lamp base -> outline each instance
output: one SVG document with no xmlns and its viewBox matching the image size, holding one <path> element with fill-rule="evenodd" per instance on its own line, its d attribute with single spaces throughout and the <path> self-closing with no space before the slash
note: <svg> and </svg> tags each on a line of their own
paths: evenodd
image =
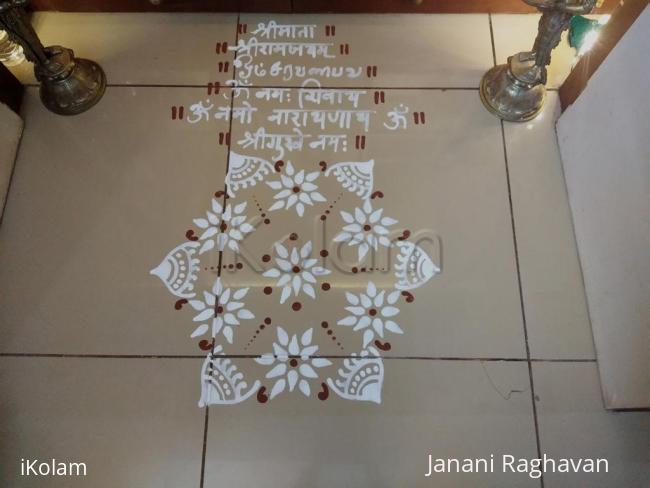
<svg viewBox="0 0 650 488">
<path fill-rule="evenodd" d="M 57 46 L 45 48 L 49 62 L 35 67 L 36 78 L 41 82 L 40 91 L 40 98 L 48 110 L 61 115 L 75 115 L 86 111 L 96 104 L 103 96 L 106 86 L 106 77 L 101 67 L 96 63 L 87 59 L 75 58 L 72 50 Z"/>
<path fill-rule="evenodd" d="M 510 57 L 507 64 L 495 66 L 486 73 L 481 80 L 479 92 L 482 102 L 489 111 L 503 120 L 515 122 L 527 122 L 537 116 L 542 109 L 546 98 L 546 90 L 543 83 L 546 76 L 545 69 L 534 64 L 534 53 L 528 52 L 523 52 Z"/>
</svg>

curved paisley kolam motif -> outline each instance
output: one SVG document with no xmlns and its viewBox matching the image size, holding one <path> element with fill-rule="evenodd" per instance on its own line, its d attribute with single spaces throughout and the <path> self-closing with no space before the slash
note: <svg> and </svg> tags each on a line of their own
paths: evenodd
<svg viewBox="0 0 650 488">
<path fill-rule="evenodd" d="M 334 380 L 328 377 L 328 385 L 334 392 L 342 398 L 349 400 L 369 401 L 379 404 L 381 403 L 381 394 L 384 372 L 383 362 L 377 350 L 370 346 L 367 350 L 363 351 L 357 356 L 344 360 L 343 367 L 338 370 L 339 377 Z M 370 355 L 374 357 L 367 357 Z"/>
<path fill-rule="evenodd" d="M 373 175 L 374 159 L 364 162 L 343 162 L 332 165 L 325 173 L 325 177 L 333 173 L 337 180 L 341 183 L 342 187 L 353 193 L 355 193 L 364 200 L 370 198 L 373 188 Z"/>
<path fill-rule="evenodd" d="M 245 188 L 252 187 L 264 179 L 266 175 L 273 171 L 273 167 L 269 161 L 261 158 L 242 155 L 231 151 L 230 156 L 228 172 L 226 176 L 226 183 L 229 197 L 234 197 L 236 192 L 241 188 Z"/>
<path fill-rule="evenodd" d="M 178 297 L 185 298 L 190 298 L 196 296 L 193 291 L 195 282 L 198 275 L 198 270 L 199 260 L 194 257 L 200 245 L 198 242 L 186 242 L 171 250 L 160 264 L 155 268 L 150 271 L 150 274 L 158 276 L 172 294 Z"/>
<path fill-rule="evenodd" d="M 429 256 L 418 246 L 410 242 L 398 242 L 395 244 L 399 252 L 396 257 L 395 270 L 395 275 L 398 280 L 395 286 L 396 289 L 403 290 L 415 289 L 427 282 L 427 281 L 440 272 L 439 267 L 435 265 Z"/>
<path fill-rule="evenodd" d="M 214 354 L 208 355 L 203 365 L 201 376 L 201 397 L 199 401 L 199 407 L 203 407 L 209 405 L 231 405 L 241 403 L 253 395 L 259 388 L 261 384 L 257 379 L 248 391 L 244 392 L 247 387 L 247 383 L 243 380 L 244 376 L 237 368 L 230 359 L 217 356 L 223 352 L 222 346 L 216 346 Z"/>
</svg>

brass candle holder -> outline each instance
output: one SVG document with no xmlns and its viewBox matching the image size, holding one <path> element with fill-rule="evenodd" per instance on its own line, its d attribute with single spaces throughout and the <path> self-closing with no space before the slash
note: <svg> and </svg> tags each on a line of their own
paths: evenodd
<svg viewBox="0 0 650 488">
<path fill-rule="evenodd" d="M 579 0 L 575 2 L 568 0 L 522 0 L 527 4 L 535 7 L 542 12 L 538 28 L 538 33 L 531 51 L 521 52 L 509 57 L 506 64 L 498 65 L 489 70 L 482 78 L 479 91 L 481 99 L 487 109 L 501 119 L 516 122 L 523 122 L 533 119 L 542 110 L 546 95 L 547 67 L 551 60 L 551 52 L 559 44 L 563 31 L 567 29 L 573 16 L 588 14 L 595 7 L 597 0 Z"/>
<path fill-rule="evenodd" d="M 62 115 L 74 115 L 84 112 L 96 104 L 103 96 L 106 85 L 106 77 L 101 67 L 93 61 L 75 57 L 72 50 L 59 46 L 44 47 L 30 23 L 24 9 L 27 0 L 0 0 L 0 28 L 7 32 L 11 39 L 22 47 L 26 58 L 34 64 L 35 75 L 40 84 L 40 97 L 43 103 L 50 111 Z"/>
</svg>

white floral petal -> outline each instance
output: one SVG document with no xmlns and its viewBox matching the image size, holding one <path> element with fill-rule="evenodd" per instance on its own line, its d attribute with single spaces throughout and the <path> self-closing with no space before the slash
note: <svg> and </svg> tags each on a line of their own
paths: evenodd
<svg viewBox="0 0 650 488">
<path fill-rule="evenodd" d="M 282 188 L 282 184 L 280 181 L 276 180 L 274 181 L 267 181 L 266 183 L 270 188 L 274 190 L 278 190 Z"/>
<path fill-rule="evenodd" d="M 303 283 L 302 288 L 303 292 L 309 296 L 314 299 L 316 298 L 315 293 L 313 286 L 307 283 Z"/>
<path fill-rule="evenodd" d="M 315 202 L 325 202 L 327 201 L 325 197 L 320 193 L 316 191 L 311 193 L 310 194 L 311 199 Z"/>
<path fill-rule="evenodd" d="M 374 318 L 372 322 L 372 326 L 379 336 L 383 338 L 383 322 L 382 320 L 378 318 Z"/>
<path fill-rule="evenodd" d="M 278 269 L 272 268 L 263 273 L 263 275 L 264 277 L 275 278 L 279 277 L 281 273 L 280 272 Z"/>
<path fill-rule="evenodd" d="M 287 346 L 289 342 L 289 338 L 287 333 L 286 332 L 283 328 L 278 326 L 277 329 L 277 334 L 278 340 L 282 346 Z"/>
<path fill-rule="evenodd" d="M 283 392 L 286 386 L 286 379 L 282 378 L 276 381 L 270 393 L 270 399 L 272 399 L 279 394 Z"/>
<path fill-rule="evenodd" d="M 191 307 L 198 311 L 204 310 L 206 306 L 204 302 L 200 300 L 190 300 L 189 303 Z"/>
<path fill-rule="evenodd" d="M 365 314 L 366 310 L 364 307 L 356 306 L 348 306 L 350 307 L 345 307 L 346 310 L 353 314 L 357 316 L 360 316 Z"/>
<path fill-rule="evenodd" d="M 355 208 L 355 219 L 357 223 L 362 224 L 362 225 L 366 223 L 366 216 L 361 209 L 357 208 Z"/>
<path fill-rule="evenodd" d="M 302 349 L 301 354 L 301 358 L 305 359 L 314 354 L 318 351 L 319 347 L 316 345 L 312 345 L 314 346 L 309 346 Z"/>
<path fill-rule="evenodd" d="M 398 221 L 392 218 L 388 217 L 384 217 L 380 221 L 382 225 L 387 226 L 393 225 L 397 223 L 398 223 Z"/>
<path fill-rule="evenodd" d="M 233 297 L 231 297 L 235 300 L 240 300 L 245 297 L 247 293 L 249 290 L 248 286 L 247 288 L 243 288 L 239 289 L 233 293 Z"/>
<path fill-rule="evenodd" d="M 227 341 L 231 344 L 233 343 L 233 332 L 231 327 L 229 326 L 227 326 L 223 328 L 223 334 Z"/>
<path fill-rule="evenodd" d="M 199 251 L 199 254 L 201 254 L 212 249 L 213 248 L 215 244 L 214 240 L 205 240 Z"/>
<path fill-rule="evenodd" d="M 399 298 L 401 292 L 398 290 L 396 290 L 392 292 L 387 296 L 387 303 L 391 304 L 392 305 L 396 303 Z"/>
<path fill-rule="evenodd" d="M 297 335 L 293 335 L 289 343 L 288 349 L 289 355 L 295 356 L 300 354 L 300 347 L 299 347 Z"/>
<path fill-rule="evenodd" d="M 292 270 L 292 264 L 288 261 L 284 259 L 278 258 L 276 258 L 276 262 L 279 268 L 283 271 L 288 272 Z"/>
<path fill-rule="evenodd" d="M 279 363 L 269 371 L 267 373 L 265 377 L 269 379 L 284 375 L 286 373 L 287 367 L 285 363 Z"/>
<path fill-rule="evenodd" d="M 210 318 L 214 317 L 214 310 L 212 309 L 205 309 L 200 313 L 193 318 L 193 322 L 198 322 L 207 320 Z"/>
<path fill-rule="evenodd" d="M 288 299 L 291 294 L 291 287 L 289 286 L 284 286 L 282 291 L 280 299 L 280 303 L 282 304 Z"/>
<path fill-rule="evenodd" d="M 193 338 L 200 336 L 204 334 L 208 331 L 209 327 L 208 324 L 202 324 L 194 330 L 190 337 Z"/>
<path fill-rule="evenodd" d="M 357 317 L 353 315 L 349 315 L 342 319 L 337 322 L 338 325 L 349 326 L 351 326 L 357 323 Z"/>
<path fill-rule="evenodd" d="M 296 211 L 298 215 L 298 216 L 303 217 L 305 208 L 303 204 L 304 203 L 298 203 L 296 206 Z"/>
<path fill-rule="evenodd" d="M 334 237 L 333 242 L 345 242 L 351 239 L 352 237 L 351 233 L 345 232 L 341 232 Z"/>
<path fill-rule="evenodd" d="M 270 207 L 269 207 L 268 211 L 272 211 L 284 208 L 285 204 L 285 201 L 283 200 L 278 200 Z"/>
<path fill-rule="evenodd" d="M 384 324 L 385 328 L 389 331 L 398 334 L 403 334 L 403 330 L 400 328 L 398 324 L 393 321 L 389 320 L 386 320 Z"/>
<path fill-rule="evenodd" d="M 206 229 L 209 225 L 208 221 L 205 219 L 203 218 L 193 219 L 194 224 L 198 226 L 198 227 L 202 229 Z"/>
<path fill-rule="evenodd" d="M 371 324 L 371 321 L 370 317 L 364 315 L 364 316 L 360 318 L 356 326 L 355 326 L 353 330 L 355 331 L 363 329 L 367 327 Z"/>
<path fill-rule="evenodd" d="M 292 207 L 298 200 L 298 196 L 295 194 L 291 194 L 287 200 L 286 201 L 286 209 L 288 209 Z"/>
<path fill-rule="evenodd" d="M 386 306 L 381 309 L 381 315 L 384 317 L 392 317 L 398 314 L 400 310 L 396 307 L 392 306 Z"/>
<path fill-rule="evenodd" d="M 299 370 L 300 375 L 307 378 L 316 378 L 319 376 L 318 375 L 314 369 L 308 364 L 304 363 L 300 365 Z"/>
<path fill-rule="evenodd" d="M 293 391 L 294 388 L 299 378 L 298 372 L 294 370 L 290 370 L 287 375 L 288 384 L 289 388 L 289 391 Z"/>
<path fill-rule="evenodd" d="M 341 211 L 340 214 L 344 221 L 350 224 L 354 223 L 354 218 L 350 213 L 343 211 Z"/>
<path fill-rule="evenodd" d="M 291 280 L 291 274 L 283 274 L 276 284 L 277 286 L 282 287 L 288 284 Z"/>
<path fill-rule="evenodd" d="M 275 357 L 271 354 L 269 353 L 265 353 L 267 354 L 263 354 L 261 357 L 253 359 L 259 364 L 264 365 L 271 365 L 275 361 Z"/>
<path fill-rule="evenodd" d="M 372 329 L 368 329 L 364 332 L 363 339 L 363 346 L 364 348 L 371 342 L 374 337 L 374 333 Z"/>
<path fill-rule="evenodd" d="M 355 295 L 351 293 L 346 291 L 345 294 L 346 298 L 351 305 L 358 305 L 359 303 L 359 298 Z"/>
<path fill-rule="evenodd" d="M 310 328 L 303 333 L 300 341 L 303 346 L 306 346 L 310 344 L 312 340 L 313 330 L 314 329 Z"/>
<path fill-rule="evenodd" d="M 230 313 L 226 313 L 224 316 L 224 320 L 226 324 L 231 325 L 239 325 L 240 323 L 237 319 L 234 314 Z"/>
<path fill-rule="evenodd" d="M 302 393 L 306 396 L 310 396 L 310 388 L 309 384 L 306 380 L 302 379 L 301 379 L 299 383 L 299 388 Z"/>
<path fill-rule="evenodd" d="M 323 358 L 314 358 L 311 362 L 313 367 L 319 368 L 332 365 L 332 362 L 327 359 Z"/>
<path fill-rule="evenodd" d="M 252 319 L 255 317 L 253 313 L 246 309 L 242 309 L 237 312 L 237 317 L 240 319 Z"/>
<path fill-rule="evenodd" d="M 274 247 L 277 255 L 282 258 L 287 259 L 289 255 L 288 250 L 281 243 L 277 242 Z"/>
<path fill-rule="evenodd" d="M 321 267 L 315 267 L 311 269 L 311 273 L 317 276 L 321 276 L 330 274 L 332 272 L 331 271 L 325 268 Z"/>
</svg>

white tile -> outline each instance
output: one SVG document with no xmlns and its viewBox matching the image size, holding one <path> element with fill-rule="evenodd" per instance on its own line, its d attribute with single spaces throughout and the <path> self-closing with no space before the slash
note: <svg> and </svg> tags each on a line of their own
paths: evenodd
<svg viewBox="0 0 650 488">
<path fill-rule="evenodd" d="M 595 355 L 580 266 L 555 130 L 555 122 L 560 113 L 557 94 L 549 92 L 544 111 L 534 120 L 525 124 L 505 123 L 504 125 L 523 294 L 531 356 L 535 358 L 592 359 Z"/>
<path fill-rule="evenodd" d="M 222 189 L 227 156 L 226 146 L 218 144 L 218 132 L 227 132 L 227 124 L 221 120 L 198 126 L 172 119 L 170 106 L 188 105 L 205 96 L 204 88 L 155 88 L 109 87 L 103 99 L 87 113 L 72 117 L 55 116 L 41 105 L 36 87 L 28 89 L 24 109 L 27 121 L 0 233 L 0 322 L 3 333 L 0 348 L 3 352 L 129 354 L 192 354 L 201 352 L 189 336 L 193 329 L 190 310 L 175 310 L 176 299 L 150 270 L 158 265 L 172 248 L 187 241 L 186 232 L 193 218 L 203 215 L 215 191 Z"/>
<path fill-rule="evenodd" d="M 13 170 L 18 147 L 23 128 L 23 120 L 7 106 L 0 103 L 0 223 L 1 220 Z"/>
<path fill-rule="evenodd" d="M 540 14 L 493 14 L 492 19 L 494 41 L 497 64 L 506 63 L 508 57 L 523 51 L 531 51 L 536 37 Z M 548 68 L 547 88 L 558 88 L 570 72 L 576 53 L 575 49 L 569 46 L 567 38 L 567 32 L 563 32 L 559 46 L 552 51 L 551 63 Z"/>
<path fill-rule="evenodd" d="M 297 76 L 287 79 L 280 75 L 272 75 L 269 69 L 273 63 L 296 66 L 319 67 L 323 66 L 361 68 L 361 77 L 320 79 L 323 86 L 439 87 L 477 87 L 481 77 L 492 65 L 492 56 L 488 17 L 480 14 L 466 15 L 389 14 L 369 15 L 286 15 L 244 14 L 240 21 L 247 25 L 247 33 L 240 36 L 240 41 L 248 42 L 255 36 L 259 42 L 298 42 L 287 38 L 268 39 L 255 32 L 259 23 L 267 23 L 272 20 L 279 24 L 306 24 L 315 25 L 313 39 L 298 39 L 302 42 L 331 44 L 328 51 L 335 58 L 270 55 L 266 56 L 260 54 L 253 60 L 245 59 L 246 64 L 267 71 L 264 76 L 248 76 L 245 69 L 239 69 L 237 75 L 242 81 L 259 85 L 286 86 L 301 86 L 306 78 L 317 78 L 317 76 Z M 377 76 L 367 76 L 366 66 L 376 66 Z M 340 48 L 341 44 L 349 46 L 349 54 L 341 54 Z M 327 35 L 326 26 L 335 26 L 334 35 Z"/>
<path fill-rule="evenodd" d="M 201 363 L 201 359 L 116 359 L 4 357 L 0 359 L 0 387 L 2 391 L 0 429 L 3 441 L 0 447 L 0 485 L 10 487 L 71 486 L 105 488 L 120 486 L 143 487 L 156 486 L 195 487 L 199 485 L 205 412 L 197 407 L 198 383 L 195 379 Z M 21 458 L 33 460 L 86 463 L 86 477 L 62 477 L 20 476 Z"/>
<path fill-rule="evenodd" d="M 528 373 L 526 363 L 463 361 L 392 360 L 386 362 L 382 405 L 356 401 L 343 401 L 332 394 L 324 401 L 314 397 L 306 398 L 296 390 L 293 394 L 283 393 L 262 405 L 253 398 L 235 407 L 211 407 L 207 445 L 205 478 L 207 487 L 217 483 L 236 488 L 262 485 L 272 487 L 391 486 L 464 488 L 493 486 L 519 488 L 540 486 L 525 474 L 502 473 L 498 466 L 494 473 L 436 473 L 427 479 L 429 453 L 435 458 L 498 457 L 506 453 L 534 457 L 536 451 Z M 234 362 L 244 370 L 247 359 L 239 359 Z"/>
<path fill-rule="evenodd" d="M 232 52 L 216 54 L 216 42 L 227 42 L 233 46 L 236 35 L 237 14 L 185 13 L 75 13 L 36 12 L 33 17 L 33 24 L 44 45 L 60 45 L 73 49 L 77 56 L 91 59 L 99 63 L 105 71 L 109 84 L 164 84 L 205 85 L 209 82 L 224 81 L 232 77 Z M 31 63 L 24 63 L 12 70 L 23 83 L 35 83 Z M 230 71 L 219 73 L 218 62 L 230 61 Z"/>
<path fill-rule="evenodd" d="M 650 485 L 650 450 L 647 443 L 650 438 L 650 412 L 613 412 L 604 410 L 596 363 L 534 363 L 533 368 L 541 446 L 542 452 L 553 458 L 603 458 L 608 460 L 609 473 L 546 473 L 545 477 L 545 488 L 574 488 L 579 485 L 594 488 L 624 487 L 629 488 L 645 488 Z"/>
</svg>

